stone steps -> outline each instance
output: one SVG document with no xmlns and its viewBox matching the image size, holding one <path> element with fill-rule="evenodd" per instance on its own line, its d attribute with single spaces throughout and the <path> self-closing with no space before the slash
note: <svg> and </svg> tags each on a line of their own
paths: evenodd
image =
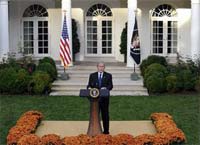
<svg viewBox="0 0 200 145">
<path fill-rule="evenodd" d="M 72 86 L 66 85 L 62 85 L 60 86 L 54 86 L 52 90 L 55 91 L 71 91 L 69 90 L 75 91 L 79 91 L 81 89 L 85 89 L 86 87 L 86 85 L 70 85 Z M 113 91 L 123 90 L 124 91 L 138 91 L 136 90 L 141 91 L 146 91 L 146 88 L 142 87 L 138 85 L 139 86 L 134 85 L 134 87 L 131 85 L 127 86 L 129 85 L 114 85 Z"/>
<path fill-rule="evenodd" d="M 90 74 L 96 71 L 96 63 L 92 62 L 86 62 L 80 63 L 82 62 L 75 62 L 78 63 L 73 66 L 74 67 L 69 67 L 66 71 L 66 72 L 69 76 L 69 80 L 63 80 L 61 79 L 61 75 L 63 72 L 63 67 L 58 64 L 57 65 L 58 74 L 58 78 L 52 85 L 52 91 L 49 95 L 63 95 L 78 96 L 79 94 L 79 90 L 81 89 L 85 89 L 87 85 L 89 77 Z M 106 67 L 106 71 L 112 74 L 113 80 L 113 85 L 114 85 L 113 89 L 110 93 L 111 95 L 116 96 L 123 95 L 125 96 L 148 95 L 147 89 L 143 87 L 143 80 L 142 78 L 137 81 L 133 81 L 129 78 L 133 72 L 133 68 L 129 68 L 124 65 L 123 63 L 109 62 L 111 64 Z M 136 71 L 139 75 L 140 74 L 140 70 L 137 66 Z"/>
</svg>

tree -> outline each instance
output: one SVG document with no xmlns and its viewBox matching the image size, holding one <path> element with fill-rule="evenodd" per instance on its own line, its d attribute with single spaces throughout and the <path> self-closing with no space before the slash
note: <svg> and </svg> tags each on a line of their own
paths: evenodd
<svg viewBox="0 0 200 145">
<path fill-rule="evenodd" d="M 124 61 L 126 64 L 127 60 L 127 21 L 125 24 L 125 28 L 123 30 L 121 34 L 121 40 L 120 49 L 121 47 L 120 52 L 122 54 L 124 54 Z"/>
<path fill-rule="evenodd" d="M 77 32 L 77 24 L 75 20 L 76 19 L 72 19 L 72 42 L 73 56 L 73 61 L 75 61 L 75 54 L 79 52 L 80 50 L 80 43 Z"/>
</svg>

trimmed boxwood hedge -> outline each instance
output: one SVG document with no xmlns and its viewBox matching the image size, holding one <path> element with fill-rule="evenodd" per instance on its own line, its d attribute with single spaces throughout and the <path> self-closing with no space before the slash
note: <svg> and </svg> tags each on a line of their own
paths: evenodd
<svg viewBox="0 0 200 145">
<path fill-rule="evenodd" d="M 152 63 L 154 64 L 149 65 L 145 71 L 144 82 L 144 86 L 146 86 L 147 79 L 151 76 L 156 74 L 159 76 L 157 77 L 164 78 L 167 76 L 168 72 L 166 68 L 166 67 L 163 66 L 163 65 L 156 63 Z"/>
<path fill-rule="evenodd" d="M 198 69 L 199 68 L 197 64 L 191 61 L 191 60 L 186 62 L 182 61 L 179 60 L 177 64 L 171 65 L 173 64 L 167 64 L 167 63 L 164 57 L 156 56 L 149 56 L 147 59 L 143 60 L 143 61 L 140 67 L 142 75 L 143 75 L 144 79 L 144 86 L 147 87 L 148 91 L 151 93 L 159 93 L 167 91 L 175 93 L 173 92 L 190 91 L 194 91 L 196 88 L 197 92 L 200 84 L 198 80 L 199 76 Z M 157 63 L 152 63 L 152 62 L 156 62 Z"/>
<path fill-rule="evenodd" d="M 166 60 L 165 57 L 153 55 L 150 56 L 146 59 L 143 60 L 140 66 L 141 74 L 143 77 L 145 75 L 145 71 L 149 65 L 154 64 L 152 63 L 157 63 L 162 65 L 166 67 L 168 65 Z"/>
<path fill-rule="evenodd" d="M 174 93 L 178 91 L 178 86 L 177 88 L 178 80 L 176 74 L 171 74 L 167 76 L 166 79 L 166 89 L 169 93 L 170 92 Z"/>
</svg>

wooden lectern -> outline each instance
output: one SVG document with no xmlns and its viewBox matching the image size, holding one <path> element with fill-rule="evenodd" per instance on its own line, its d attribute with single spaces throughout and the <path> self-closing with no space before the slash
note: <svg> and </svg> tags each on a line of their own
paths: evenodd
<svg viewBox="0 0 200 145">
<path fill-rule="evenodd" d="M 108 97 L 109 95 L 109 90 L 105 89 L 97 90 L 99 89 L 93 88 L 91 89 L 81 89 L 80 91 L 80 95 L 78 96 L 83 97 L 88 97 L 88 98 L 90 101 L 90 115 L 89 124 L 88 128 L 87 135 L 91 136 L 95 136 L 99 134 L 102 134 L 102 130 L 100 121 L 99 104 L 99 99 L 102 97 Z"/>
</svg>

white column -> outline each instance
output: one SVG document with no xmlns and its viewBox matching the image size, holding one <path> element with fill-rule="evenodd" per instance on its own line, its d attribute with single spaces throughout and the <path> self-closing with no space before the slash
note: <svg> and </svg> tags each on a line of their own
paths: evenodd
<svg viewBox="0 0 200 145">
<path fill-rule="evenodd" d="M 192 11 L 191 26 L 191 50 L 192 52 L 191 51 L 192 59 L 194 60 L 198 57 L 200 57 L 200 0 L 191 0 L 191 7 Z"/>
<path fill-rule="evenodd" d="M 8 13 L 8 0 L 0 0 L 0 62 L 2 59 L 2 57 L 7 57 L 7 55 L 9 51 L 9 28 Z"/>
<path fill-rule="evenodd" d="M 135 14 L 137 7 L 137 0 L 128 0 L 128 26 L 127 30 L 128 28 L 127 37 L 127 67 L 133 67 L 134 65 L 134 61 L 130 54 L 130 51 L 131 39 L 134 28 L 135 20 Z"/>
<path fill-rule="evenodd" d="M 73 60 L 72 56 L 73 58 L 72 51 L 72 23 L 71 18 L 72 20 L 71 7 L 71 0 L 62 0 L 62 19 L 63 21 L 64 16 L 64 12 L 63 11 L 66 11 L 66 16 L 68 31 L 70 44 L 71 52 L 71 56 L 72 60 Z M 73 65 L 71 60 L 71 65 L 69 66 L 72 66 Z M 63 22 L 62 23 L 63 25 Z"/>
</svg>

